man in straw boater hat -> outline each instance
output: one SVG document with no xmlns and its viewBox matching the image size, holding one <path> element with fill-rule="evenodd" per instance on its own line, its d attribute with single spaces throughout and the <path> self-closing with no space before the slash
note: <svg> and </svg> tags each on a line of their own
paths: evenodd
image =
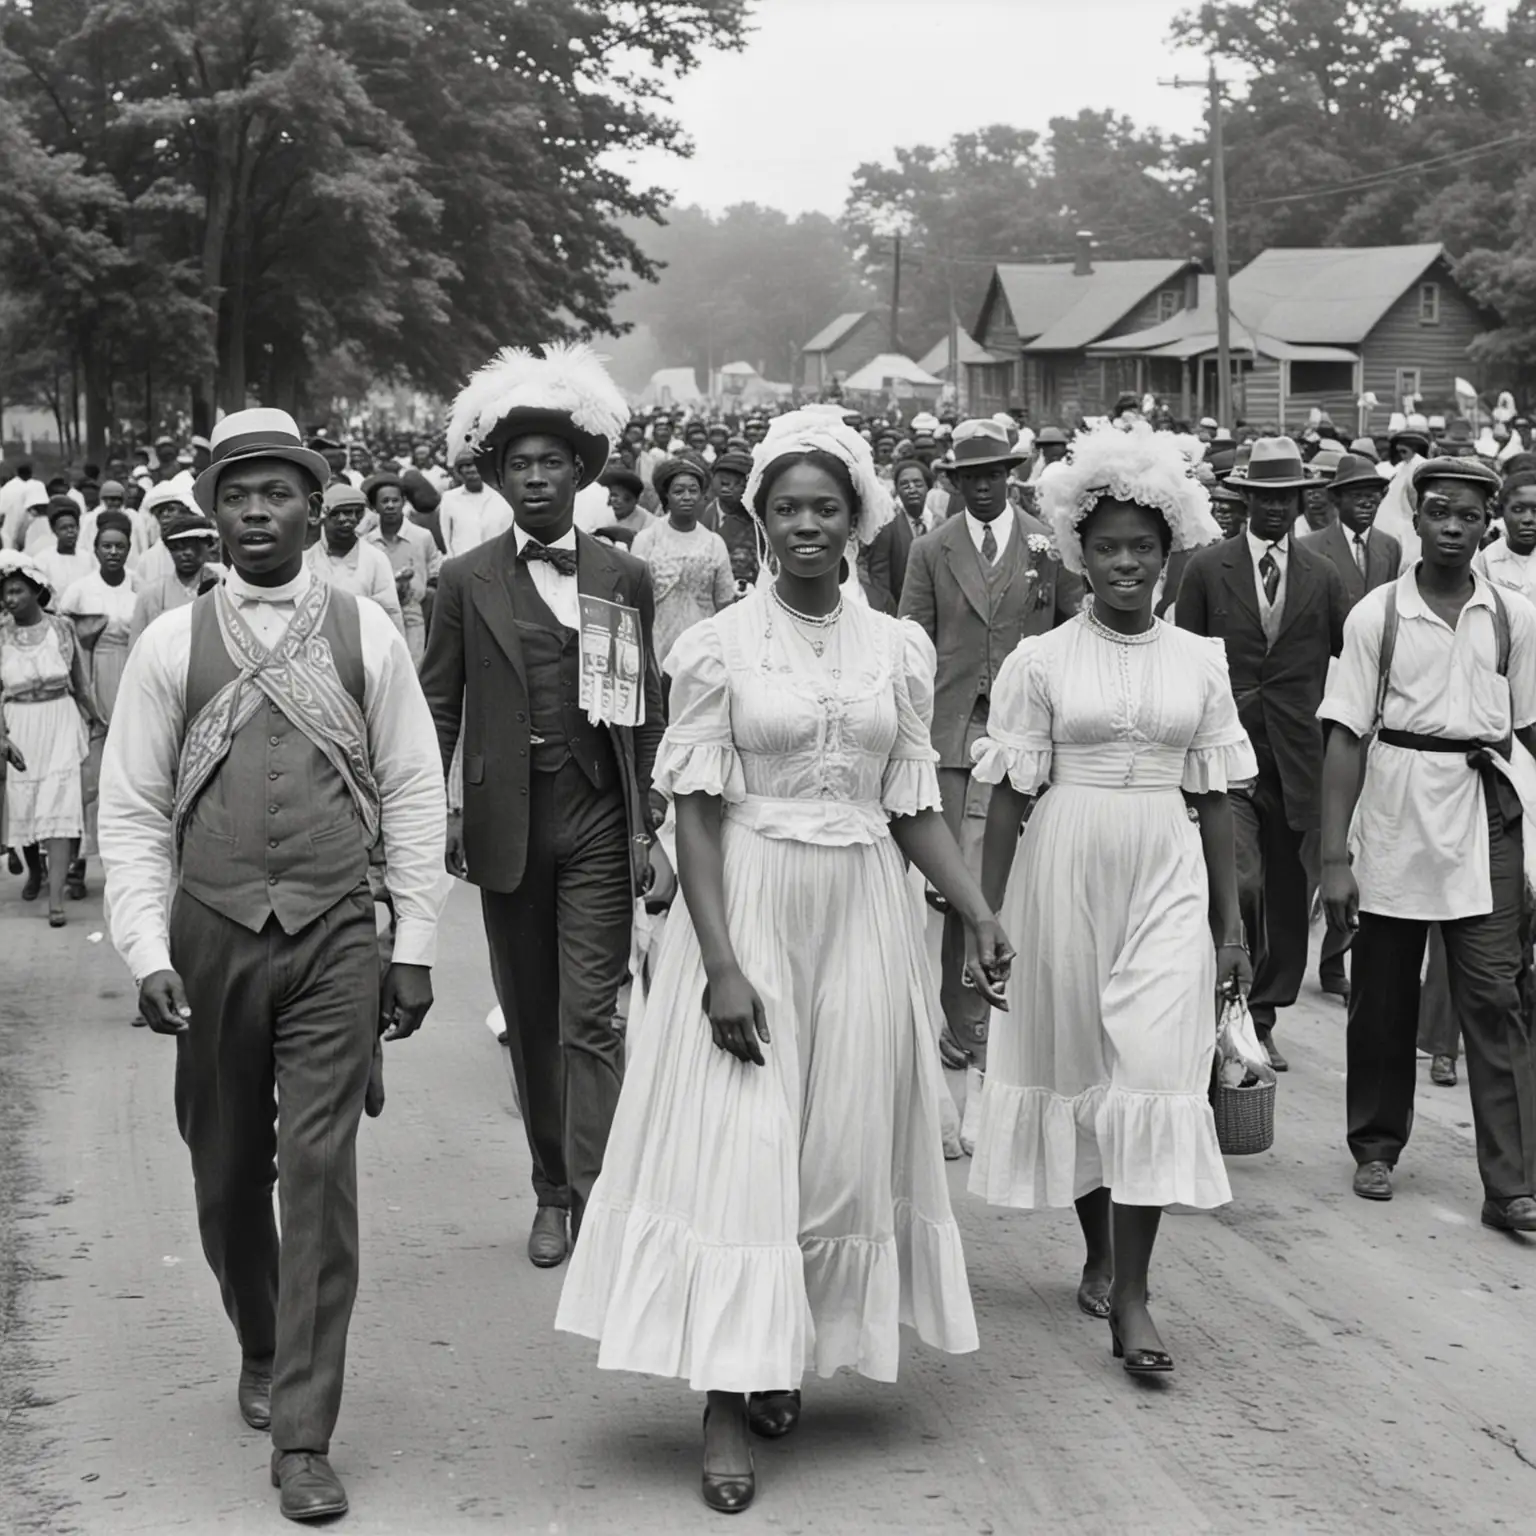
<svg viewBox="0 0 1536 1536">
<path fill-rule="evenodd" d="M 576 491 L 599 480 L 628 418 L 628 407 L 596 355 L 584 345 L 548 346 L 541 355 L 507 348 L 472 377 L 454 404 L 447 434 L 451 458 L 471 450 L 482 474 L 509 501 L 515 521 L 509 531 L 443 564 L 421 680 L 435 719 L 445 770 L 463 734 L 463 812 L 448 827 L 449 869 L 480 887 L 484 924 L 532 1161 L 532 1181 L 538 1206 L 528 1244 L 529 1260 L 542 1268 L 564 1262 L 601 1165 L 621 1084 L 624 1046 L 614 1026 L 618 990 L 627 977 L 634 897 L 649 879 L 650 773 L 663 730 L 660 681 L 652 652 L 653 595 L 649 568 L 641 561 L 576 529 Z"/>
<path fill-rule="evenodd" d="M 1502 1231 L 1536 1232 L 1531 1159 L 1536 1149 L 1536 1086 L 1522 980 L 1529 949 L 1523 816 L 1536 810 L 1530 752 L 1536 749 L 1536 610 L 1519 594 L 1492 586 L 1473 563 L 1500 483 L 1496 472 L 1472 459 L 1436 456 L 1419 465 L 1413 477 L 1422 560 L 1395 580 L 1367 594 L 1350 615 L 1344 651 L 1320 712 L 1331 728 L 1324 781 L 1323 896 L 1336 922 L 1355 928 L 1347 1048 L 1348 1143 L 1355 1160 L 1354 1193 L 1374 1201 L 1392 1198 L 1392 1173 L 1412 1129 L 1421 970 L 1428 926 L 1438 922 L 1445 946 L 1451 1003 L 1464 1034 L 1485 1225 Z M 1374 729 L 1375 735 L 1361 780 L 1362 742 Z"/>
<path fill-rule="evenodd" d="M 232 566 L 222 584 L 150 623 L 127 661 L 103 764 L 99 831 L 113 941 L 138 983 L 141 1015 L 154 1031 L 175 1036 L 177 1123 L 191 1153 L 200 1233 L 242 1350 L 237 1404 L 250 1426 L 272 1430 L 271 1475 L 283 1515 L 304 1521 L 345 1512 L 348 1498 L 327 1457 L 342 1393 L 347 1332 L 359 1277 L 356 1139 L 377 1040 L 410 1036 L 427 1014 L 443 880 L 445 797 L 432 722 L 403 640 L 381 608 L 318 579 L 304 563 L 305 539 L 330 470 L 283 411 L 261 408 L 231 413 L 213 431 L 209 465 L 195 481 L 195 502 L 213 517 Z M 397 924 L 393 961 L 381 985 L 369 871 L 370 847 L 381 837 Z M 274 1162 L 282 1236 L 273 1213 Z"/>
<path fill-rule="evenodd" d="M 1063 570 L 1045 524 L 1008 501 L 1008 473 L 1023 458 L 1000 423 L 971 419 L 955 428 L 949 472 L 965 509 L 911 545 L 898 612 L 923 627 L 938 651 L 931 741 L 939 754 L 939 777 L 944 816 L 961 847 L 978 857 L 986 789 L 971 782 L 971 746 L 985 734 L 992 688 L 1002 664 L 1024 636 L 1044 633 L 1077 611 L 1083 592 L 1081 580 Z M 984 1074 L 989 1005 L 965 983 L 964 925 L 958 912 L 946 910 L 941 958 L 941 997 L 949 1045 L 968 1056 L 974 1069 L 967 1090 L 967 1140 L 979 1108 L 980 1073 Z M 963 838 L 969 804 L 975 835 Z"/>
<path fill-rule="evenodd" d="M 1331 659 L 1341 649 L 1348 602 L 1341 578 L 1327 557 L 1291 537 L 1309 481 L 1293 439 L 1276 437 L 1255 440 L 1246 467 L 1227 482 L 1245 496 L 1248 518 L 1245 533 L 1195 552 L 1184 571 L 1173 614 L 1179 627 L 1224 641 L 1234 694 L 1260 768 L 1250 787 L 1232 794 L 1239 892 L 1255 973 L 1249 1004 L 1256 1028 L 1277 1071 L 1288 1066 L 1273 1037 L 1277 1009 L 1296 1002 L 1307 962 L 1312 856 L 1319 824 L 1323 739 L 1317 716 Z"/>
</svg>

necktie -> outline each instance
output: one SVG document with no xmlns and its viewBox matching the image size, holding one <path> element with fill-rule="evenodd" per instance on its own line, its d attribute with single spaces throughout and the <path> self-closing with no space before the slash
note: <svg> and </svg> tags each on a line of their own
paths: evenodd
<svg viewBox="0 0 1536 1536">
<path fill-rule="evenodd" d="M 525 561 L 542 560 L 553 566 L 558 573 L 567 576 L 575 576 L 577 572 L 577 556 L 574 550 L 550 547 L 531 539 L 524 543 L 517 557 Z"/>
<path fill-rule="evenodd" d="M 1362 575 L 1366 572 L 1367 555 L 1364 535 L 1357 533 L 1353 536 L 1355 561 Z"/>
<path fill-rule="evenodd" d="M 981 546 L 981 555 L 984 562 L 989 567 L 995 563 L 998 555 L 998 547 L 997 540 L 990 522 L 984 525 Z"/>
<path fill-rule="evenodd" d="M 1259 562 L 1258 569 L 1262 580 L 1267 603 L 1272 607 L 1276 599 L 1280 582 L 1280 567 L 1273 553 L 1275 546 L 1271 544 Z"/>
</svg>

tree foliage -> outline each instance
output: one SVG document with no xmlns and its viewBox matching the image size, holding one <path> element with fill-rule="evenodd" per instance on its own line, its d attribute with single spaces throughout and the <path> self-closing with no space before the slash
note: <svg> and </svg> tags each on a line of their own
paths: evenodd
<svg viewBox="0 0 1536 1536">
<path fill-rule="evenodd" d="M 0 276 L 22 310 L 46 316 L 82 376 L 96 442 L 124 384 L 192 385 L 197 416 L 243 404 L 249 392 L 298 408 L 320 374 L 400 378 L 446 392 L 495 345 L 606 331 L 625 278 L 654 272 L 624 223 L 659 213 L 659 189 L 631 185 L 615 159 L 640 148 L 688 148 L 665 110 L 667 83 L 712 48 L 741 45 L 746 0 L 132 0 L 0 0 Z"/>
</svg>

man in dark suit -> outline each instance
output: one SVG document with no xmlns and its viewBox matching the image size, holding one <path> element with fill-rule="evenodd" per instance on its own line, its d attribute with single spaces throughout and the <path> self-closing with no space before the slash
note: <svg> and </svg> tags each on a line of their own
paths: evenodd
<svg viewBox="0 0 1536 1536">
<path fill-rule="evenodd" d="M 865 587 L 871 606 L 890 614 L 898 613 L 912 544 L 925 530 L 925 501 L 933 482 L 932 472 L 922 461 L 909 457 L 893 466 L 893 488 L 898 512 L 872 541 L 865 557 Z"/>
<path fill-rule="evenodd" d="M 506 534 L 444 564 L 421 679 L 436 725 L 445 771 L 463 731 L 464 809 L 448 828 L 448 867 L 480 888 L 495 990 L 504 1014 L 539 1206 L 529 1241 L 531 1262 L 546 1268 L 564 1260 L 601 1164 L 622 1080 L 623 1046 L 613 1027 L 617 994 L 627 972 L 634 894 L 647 882 L 651 767 L 663 728 L 660 686 L 652 652 L 653 587 L 646 564 L 573 528 L 575 492 L 598 477 L 628 413 L 596 357 L 578 348 L 553 350 L 547 360 L 516 352 L 479 373 L 458 399 L 449 429 L 450 451 L 471 447 L 484 477 L 504 494 L 516 519 Z M 581 695 L 584 644 L 582 603 L 594 599 L 629 612 L 613 616 L 638 633 L 638 653 L 628 658 L 641 681 L 644 705 L 637 724 L 591 719 Z M 622 657 L 610 662 L 621 679 L 631 670 Z"/>
<path fill-rule="evenodd" d="M 1322 554 L 1332 562 L 1342 579 L 1351 610 L 1367 592 L 1398 578 L 1402 555 L 1400 541 L 1371 525 L 1386 491 L 1386 483 L 1370 460 L 1356 454 L 1343 455 L 1327 491 L 1338 516 L 1321 531 L 1300 538 L 1299 545 Z M 1347 999 L 1350 991 L 1344 963 L 1353 935 L 1328 918 L 1319 964 L 1319 982 L 1324 993 Z"/>
<path fill-rule="evenodd" d="M 1044 522 L 1011 506 L 1007 493 L 1007 470 L 1021 460 L 999 423 L 972 420 L 955 429 L 953 477 L 966 509 L 911 545 L 899 611 L 926 630 L 937 650 L 932 742 L 940 756 L 938 769 L 944 816 L 961 841 L 971 783 L 971 746 L 985 733 L 991 689 L 1003 662 L 1024 636 L 1043 633 L 1080 608 L 1083 588 L 1080 579 L 1063 570 Z M 963 986 L 964 930 L 957 913 L 946 912 L 942 953 L 941 998 L 950 1037 L 984 1069 L 988 1007 L 976 992 Z M 985 815 L 981 794 L 973 796 L 973 811 Z"/>
<path fill-rule="evenodd" d="M 1288 1065 L 1272 1039 L 1277 1009 L 1294 1003 L 1306 969 L 1310 883 L 1304 854 L 1305 838 L 1319 828 L 1323 738 L 1316 716 L 1326 684 L 1329 659 L 1340 652 L 1348 603 L 1342 580 L 1327 557 L 1291 538 L 1307 481 L 1295 442 L 1285 437 L 1257 440 L 1239 487 L 1247 501 L 1248 527 L 1243 535 L 1195 552 L 1184 572 L 1174 612 L 1179 627 L 1224 640 L 1233 692 L 1259 762 L 1259 774 L 1249 789 L 1232 795 L 1240 896 L 1255 969 L 1249 1004 L 1259 1034 L 1277 1071 Z"/>
</svg>

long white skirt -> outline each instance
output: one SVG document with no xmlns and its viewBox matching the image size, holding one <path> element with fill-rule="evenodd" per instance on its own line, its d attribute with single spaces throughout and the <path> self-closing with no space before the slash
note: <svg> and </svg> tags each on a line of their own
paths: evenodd
<svg viewBox="0 0 1536 1536">
<path fill-rule="evenodd" d="M 1208 884 L 1199 832 L 1178 789 L 1141 792 L 1059 784 L 1046 791 L 1026 826 L 1012 867 L 1001 922 L 1018 950 L 1008 989 L 1009 1012 L 995 1013 L 969 1188 L 995 1205 L 1023 1208 L 1062 1207 L 1101 1186 L 1126 1205 L 1214 1207 L 1232 1198 L 1207 1095 L 1215 1042 L 1215 957 L 1208 916 Z"/>
<path fill-rule="evenodd" d="M 844 1365 L 881 1382 L 896 1379 L 901 1324 L 950 1353 L 975 1350 L 978 1342 L 961 1243 L 948 1198 L 939 1107 L 943 1084 L 930 1024 L 939 1007 L 897 849 L 887 835 L 874 844 L 829 847 L 769 838 L 727 818 L 722 829 L 727 920 L 741 968 L 763 998 L 772 1039 L 758 1068 L 717 1049 L 702 1007 L 705 979 L 697 937 L 680 894 L 669 916 L 642 1017 L 632 1022 L 626 1078 L 604 1161 L 565 1281 L 556 1327 L 600 1340 L 598 1366 L 685 1378 L 695 1390 L 776 1390 L 797 1387 L 809 1365 L 825 1377 Z"/>
<path fill-rule="evenodd" d="M 6 732 L 27 763 L 24 771 L 8 765 L 5 776 L 6 841 L 13 849 L 55 838 L 79 838 L 83 831 L 83 800 L 81 767 L 88 751 L 88 731 L 73 697 L 66 695 L 54 699 L 30 702 L 8 702 L 4 706 Z"/>
</svg>

